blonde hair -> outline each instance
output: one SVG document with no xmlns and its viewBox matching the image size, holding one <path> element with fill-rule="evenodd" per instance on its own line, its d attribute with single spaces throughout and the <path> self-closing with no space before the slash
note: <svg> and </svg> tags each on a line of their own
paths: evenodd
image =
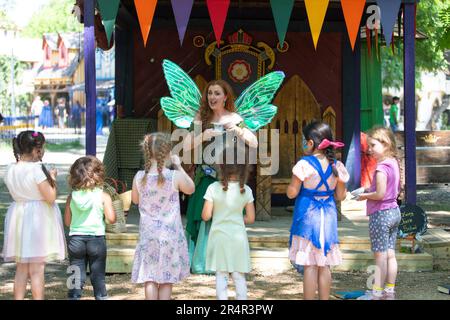
<svg viewBox="0 0 450 320">
<path fill-rule="evenodd" d="M 145 162 L 144 166 L 145 174 L 141 182 L 144 186 L 147 181 L 147 176 L 149 171 L 151 167 L 152 160 L 155 160 L 157 163 L 158 179 L 158 186 L 164 184 L 165 180 L 164 176 L 162 173 L 164 166 L 165 161 L 169 154 L 170 154 L 172 145 L 171 144 L 170 135 L 163 133 L 158 132 L 145 135 L 144 139 L 141 145 L 144 155 Z"/>
<path fill-rule="evenodd" d="M 367 136 L 378 141 L 385 146 L 385 156 L 395 158 L 398 160 L 397 157 L 397 150 L 395 138 L 393 133 L 390 129 L 382 127 L 376 127 L 368 131 Z"/>
<path fill-rule="evenodd" d="M 400 173 L 400 193 L 399 197 L 403 199 L 404 173 L 403 168 L 402 168 L 400 159 L 398 159 L 396 142 L 394 134 L 390 129 L 382 127 L 376 127 L 368 131 L 367 136 L 378 141 L 385 146 L 385 156 L 393 158 L 397 161 Z"/>
</svg>

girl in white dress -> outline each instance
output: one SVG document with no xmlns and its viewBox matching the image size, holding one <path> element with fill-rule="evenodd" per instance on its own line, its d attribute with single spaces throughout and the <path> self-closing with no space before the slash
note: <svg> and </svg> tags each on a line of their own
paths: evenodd
<svg viewBox="0 0 450 320">
<path fill-rule="evenodd" d="M 48 172 L 41 162 L 44 152 L 45 139 L 42 133 L 33 131 L 24 131 L 13 139 L 13 150 L 17 162 L 8 166 L 4 181 L 14 201 L 10 206 L 6 214 L 4 230 L 4 240 L 2 256 L 5 262 L 17 262 L 14 286 L 14 299 L 24 299 L 28 280 L 31 279 L 31 289 L 33 299 L 44 300 L 44 275 L 45 263 L 55 260 L 64 260 L 66 254 L 64 233 L 61 212 L 55 202 L 57 193 L 56 182 L 57 171 L 53 169 Z"/>
</svg>

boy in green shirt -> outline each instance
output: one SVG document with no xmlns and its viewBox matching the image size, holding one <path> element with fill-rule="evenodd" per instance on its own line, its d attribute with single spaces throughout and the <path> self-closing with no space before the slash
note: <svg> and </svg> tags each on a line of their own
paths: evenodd
<svg viewBox="0 0 450 320">
<path fill-rule="evenodd" d="M 399 97 L 394 97 L 393 100 L 393 102 L 390 108 L 390 126 L 393 132 L 396 132 L 398 129 L 399 116 L 398 118 L 399 111 L 399 107 L 398 104 L 400 100 Z"/>
</svg>

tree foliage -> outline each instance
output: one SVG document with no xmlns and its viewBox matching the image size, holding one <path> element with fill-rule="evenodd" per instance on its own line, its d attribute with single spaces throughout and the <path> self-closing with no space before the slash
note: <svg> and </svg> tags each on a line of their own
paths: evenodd
<svg viewBox="0 0 450 320">
<path fill-rule="evenodd" d="M 48 4 L 44 6 L 33 14 L 28 24 L 24 29 L 22 34 L 27 37 L 40 38 L 45 33 L 67 32 L 78 31 L 82 31 L 82 26 L 72 14 L 72 9 L 74 4 L 74 0 L 50 0 Z"/>
<path fill-rule="evenodd" d="M 426 34 L 427 39 L 423 40 L 416 40 L 416 86 L 420 87 L 421 84 L 419 75 L 421 71 L 437 72 L 447 67 L 447 63 L 444 57 L 445 50 L 449 48 L 448 43 L 450 39 L 445 40 L 447 30 L 447 37 L 448 37 L 450 28 L 446 26 L 443 17 L 443 11 L 450 12 L 450 4 L 442 0 L 424 0 L 418 3 L 416 23 L 417 29 Z M 390 87 L 399 88 L 403 86 L 403 46 L 402 41 L 395 41 L 399 45 L 400 53 L 397 49 L 394 55 L 390 48 L 383 47 L 381 51 L 382 65 L 383 87 L 387 88 Z"/>
<path fill-rule="evenodd" d="M 20 62 L 16 60 L 11 61 L 11 56 L 0 55 L 0 111 L 3 115 L 10 114 L 11 98 L 11 67 L 13 64 L 14 72 L 14 79 L 15 85 L 20 84 L 22 80 L 22 76 L 24 68 L 24 63 Z M 16 102 L 20 102 L 20 96 L 15 96 Z"/>
</svg>

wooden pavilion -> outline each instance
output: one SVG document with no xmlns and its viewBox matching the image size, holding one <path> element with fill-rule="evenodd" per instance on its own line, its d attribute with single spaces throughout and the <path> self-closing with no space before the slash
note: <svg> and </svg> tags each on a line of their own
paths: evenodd
<svg viewBox="0 0 450 320">
<path fill-rule="evenodd" d="M 286 73 L 286 78 L 273 103 L 280 108 L 269 127 L 280 129 L 280 166 L 278 174 L 271 176 L 256 175 L 256 200 L 258 215 L 263 218 L 270 214 L 271 200 L 276 200 L 275 194 L 283 194 L 291 173 L 291 168 L 301 155 L 301 131 L 304 124 L 314 119 L 322 119 L 332 126 L 337 139 L 344 141 L 346 145 L 341 158 L 345 163 L 351 158 L 352 178 L 349 188 L 359 187 L 360 173 L 361 72 L 361 48 L 363 42 L 359 36 L 353 51 L 350 45 L 340 1 L 330 1 L 316 51 L 311 36 L 304 1 L 295 1 L 284 44 L 279 44 L 269 0 L 231 1 L 222 37 L 223 43 L 217 48 L 205 1 L 195 1 L 183 43 L 180 45 L 170 1 L 158 1 L 147 45 L 144 47 L 134 2 L 130 0 L 121 0 L 114 33 L 114 41 L 116 49 L 116 103 L 125 119 L 152 119 L 153 126 L 150 131 L 174 129 L 160 111 L 159 99 L 169 93 L 164 80 L 161 64 L 163 59 L 170 59 L 186 70 L 201 88 L 211 79 L 231 76 L 224 71 L 236 60 L 245 60 L 255 74 L 234 87 L 237 92 L 257 78 L 273 70 L 280 70 Z M 401 5 L 404 52 L 405 157 L 406 183 L 406 203 L 416 203 L 415 102 L 415 20 L 416 0 L 403 0 Z M 87 154 L 95 154 L 95 77 L 89 76 L 95 73 L 95 40 L 103 30 L 94 27 L 94 0 L 84 0 L 85 39 L 84 44 L 87 105 Z M 361 22 L 361 28 L 365 26 L 368 14 L 364 13 Z M 377 1 L 367 0 L 366 7 Z"/>
</svg>

